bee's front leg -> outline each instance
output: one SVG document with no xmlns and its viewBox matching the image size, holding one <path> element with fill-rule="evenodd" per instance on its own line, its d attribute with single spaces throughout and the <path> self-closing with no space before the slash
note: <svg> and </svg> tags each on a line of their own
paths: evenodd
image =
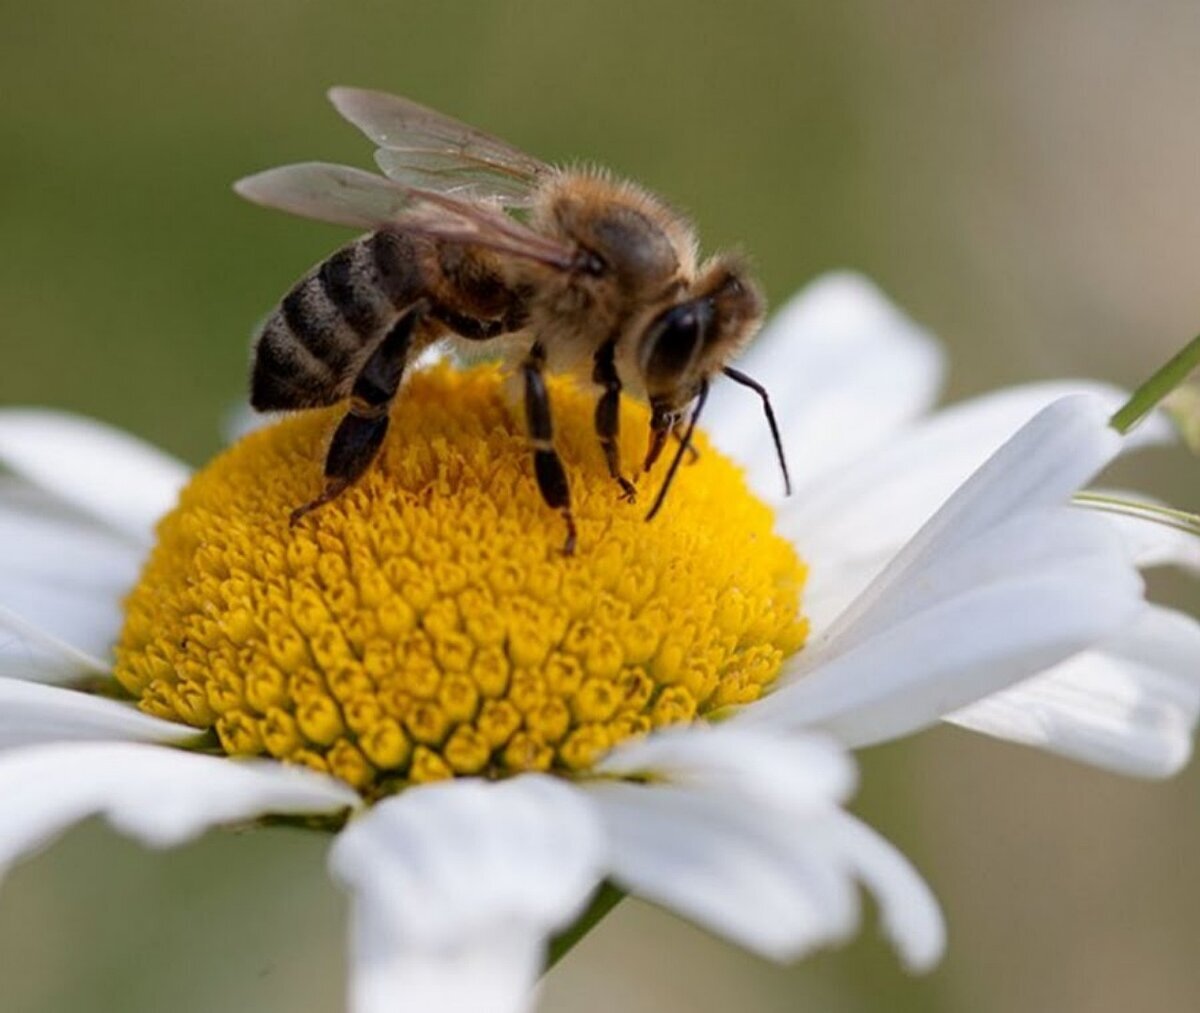
<svg viewBox="0 0 1200 1013">
<path fill-rule="evenodd" d="M 293 511 L 289 522 L 294 525 L 309 512 L 333 500 L 362 476 L 378 453 L 389 427 L 391 403 L 397 392 L 408 357 L 415 328 L 424 310 L 424 304 L 420 303 L 407 311 L 393 326 L 356 376 L 351 392 L 350 408 L 334 432 L 324 463 L 325 488 L 317 498 Z"/>
<path fill-rule="evenodd" d="M 686 426 L 681 418 L 672 428 L 671 433 L 677 444 L 683 445 L 684 437 L 686 430 Z M 691 443 L 687 443 L 686 448 L 689 464 L 695 464 L 700 460 L 701 452 Z"/>
<path fill-rule="evenodd" d="M 636 498 L 636 488 L 620 471 L 618 436 L 619 432 L 619 403 L 622 386 L 615 367 L 615 341 L 611 340 L 604 343 L 597 351 L 594 358 L 593 381 L 603 386 L 604 390 L 596 406 L 594 423 L 610 474 L 620 487 L 623 501 L 632 503 Z"/>
<path fill-rule="evenodd" d="M 576 543 L 576 528 L 570 505 L 570 492 L 565 470 L 553 444 L 553 430 L 550 404 L 544 376 L 546 353 L 540 342 L 534 342 L 522 365 L 527 427 L 533 448 L 535 473 L 540 493 L 548 506 L 560 511 L 566 524 L 567 534 L 563 549 L 564 556 L 574 554 Z"/>
</svg>

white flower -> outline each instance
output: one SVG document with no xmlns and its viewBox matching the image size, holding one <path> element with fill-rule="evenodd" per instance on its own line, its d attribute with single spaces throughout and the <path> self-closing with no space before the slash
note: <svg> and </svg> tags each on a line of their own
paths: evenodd
<svg viewBox="0 0 1200 1013">
<path fill-rule="evenodd" d="M 525 1010 L 551 934 L 572 923 L 603 879 L 658 902 L 767 957 L 787 960 L 850 935 L 858 925 L 858 882 L 876 895 L 884 928 L 909 966 L 922 970 L 937 961 L 943 946 L 941 915 L 921 880 L 893 848 L 841 808 L 855 786 L 848 748 L 902 736 L 943 720 L 1127 773 L 1165 777 L 1185 764 L 1200 703 L 1200 626 L 1187 616 L 1146 602 L 1137 566 L 1171 564 L 1200 569 L 1196 542 L 1143 520 L 1115 519 L 1069 505 L 1069 498 L 1123 450 L 1168 437 L 1157 419 L 1123 439 L 1106 424 L 1121 394 L 1093 383 L 1046 384 L 1005 391 L 925 417 L 938 392 L 942 366 L 938 347 L 859 278 L 837 275 L 818 282 L 780 312 L 744 362 L 770 387 L 800 485 L 791 501 L 779 500 L 773 455 L 736 390 L 715 390 L 708 422 L 715 442 L 746 466 L 752 485 L 778 508 L 778 525 L 812 567 L 805 607 L 813 623 L 809 646 L 790 660 L 770 693 L 719 724 L 663 730 L 615 747 L 592 771 L 574 781 L 530 773 L 495 782 L 467 778 L 410 788 L 369 806 L 346 784 L 300 768 L 191 752 L 197 729 L 148 716 L 119 701 L 80 690 L 107 677 L 124 595 L 134 583 L 157 522 L 189 477 L 186 468 L 129 437 L 59 413 L 0 411 L 0 458 L 13 473 L 0 488 L 0 801 L 0 873 L 73 823 L 95 813 L 152 847 L 176 844 L 211 826 L 271 815 L 353 814 L 330 850 L 331 873 L 353 894 L 351 1006 L 358 1013 L 405 1007 L 426 1010 Z"/>
</svg>

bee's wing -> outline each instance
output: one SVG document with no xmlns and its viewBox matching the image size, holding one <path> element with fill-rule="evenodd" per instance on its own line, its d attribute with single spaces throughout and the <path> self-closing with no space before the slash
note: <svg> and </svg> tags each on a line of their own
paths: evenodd
<svg viewBox="0 0 1200 1013">
<path fill-rule="evenodd" d="M 449 242 L 480 246 L 567 270 L 574 262 L 574 249 L 523 225 L 496 208 L 477 203 L 469 203 L 441 193 L 406 187 L 388 179 L 347 166 L 316 162 L 282 166 L 239 180 L 233 187 L 239 195 L 257 204 L 325 222 L 370 230 L 394 228 Z"/>
<path fill-rule="evenodd" d="M 471 156 L 460 152 L 450 153 L 428 149 L 401 150 L 377 149 L 374 160 L 386 175 L 402 184 L 450 195 L 466 200 L 493 201 L 504 207 L 520 208 L 529 206 L 537 182 L 496 171 L 493 166 L 481 164 Z"/>
<path fill-rule="evenodd" d="M 278 167 L 242 179 L 234 184 L 235 193 L 255 203 L 316 220 L 373 231 L 396 221 L 399 216 L 413 206 L 414 198 L 411 190 L 380 176 L 350 167 L 327 163 L 311 162 Z"/>
<path fill-rule="evenodd" d="M 377 91 L 338 87 L 328 93 L 337 111 L 379 146 L 375 160 L 386 175 L 404 185 L 454 196 L 464 200 L 493 200 L 505 206 L 525 206 L 535 186 L 550 169 L 545 163 L 486 133 L 404 98 Z"/>
<path fill-rule="evenodd" d="M 445 194 L 415 189 L 411 191 L 414 204 L 400 224 L 400 228 L 444 241 L 484 247 L 565 270 L 570 269 L 577 259 L 574 248 L 541 234 L 515 220 L 497 208 L 485 204 L 464 202 Z"/>
</svg>

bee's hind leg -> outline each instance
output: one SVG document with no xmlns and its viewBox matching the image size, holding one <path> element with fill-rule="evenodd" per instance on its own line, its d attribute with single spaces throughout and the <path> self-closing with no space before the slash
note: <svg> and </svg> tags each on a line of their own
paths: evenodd
<svg viewBox="0 0 1200 1013">
<path fill-rule="evenodd" d="M 546 354 L 543 346 L 535 341 L 522 365 L 522 373 L 524 380 L 525 407 L 528 432 L 533 448 L 535 473 L 540 493 L 546 504 L 561 513 L 567 528 L 567 536 L 562 550 L 564 555 L 573 555 L 576 547 L 576 528 L 570 504 L 569 485 L 563 464 L 553 445 L 553 430 L 549 398 L 544 376 Z"/>
<path fill-rule="evenodd" d="M 594 423 L 610 474 L 620 487 L 622 500 L 631 503 L 636 499 L 636 488 L 620 471 L 618 436 L 619 432 L 619 411 L 621 384 L 615 365 L 615 342 L 610 340 L 599 348 L 594 356 L 593 382 L 603 386 L 604 390 L 596 405 Z"/>
<path fill-rule="evenodd" d="M 404 371 L 415 328 L 424 307 L 418 305 L 404 314 L 390 330 L 356 376 L 351 392 L 350 408 L 334 432 L 324 463 L 325 488 L 316 499 L 294 510 L 289 517 L 293 526 L 308 513 L 333 500 L 362 476 L 377 455 L 388 430 L 390 405 L 396 394 Z"/>
</svg>

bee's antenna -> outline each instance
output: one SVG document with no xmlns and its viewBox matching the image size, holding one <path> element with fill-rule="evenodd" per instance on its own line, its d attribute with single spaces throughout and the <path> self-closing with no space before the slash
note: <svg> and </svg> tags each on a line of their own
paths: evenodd
<svg viewBox="0 0 1200 1013">
<path fill-rule="evenodd" d="M 709 386 L 707 380 L 702 380 L 696 407 L 691 417 L 686 431 L 672 460 L 666 476 L 652 507 L 644 520 L 649 521 L 653 519 L 661 507 L 663 503 L 684 455 L 690 447 L 693 433 L 708 396 Z"/>
<path fill-rule="evenodd" d="M 768 393 L 762 385 L 747 375 L 731 367 L 724 367 L 723 374 L 732 380 L 755 391 L 761 397 L 764 410 L 771 432 L 785 484 L 785 495 L 790 496 L 792 491 L 790 477 L 779 431 Z"/>
</svg>

